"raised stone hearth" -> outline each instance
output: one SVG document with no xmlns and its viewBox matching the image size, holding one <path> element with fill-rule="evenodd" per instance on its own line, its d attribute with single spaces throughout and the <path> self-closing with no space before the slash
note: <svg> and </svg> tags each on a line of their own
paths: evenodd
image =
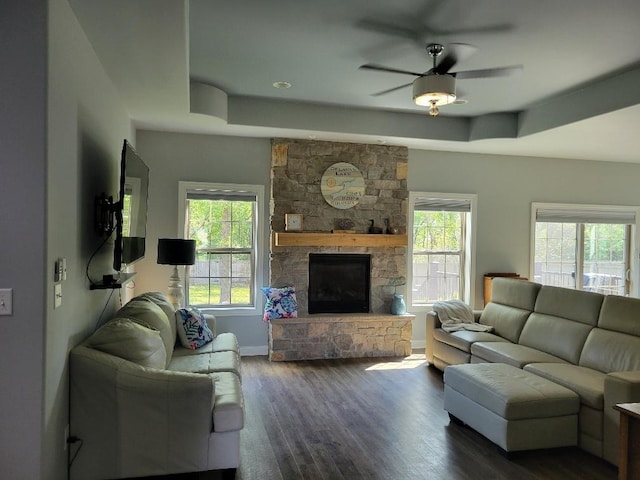
<svg viewBox="0 0 640 480">
<path fill-rule="evenodd" d="M 341 358 L 409 356 L 411 352 L 412 326 L 413 315 L 359 314 L 318 314 L 308 317 L 275 319 L 271 322 L 269 340 L 269 358 L 273 361 L 284 361 Z"/>
</svg>

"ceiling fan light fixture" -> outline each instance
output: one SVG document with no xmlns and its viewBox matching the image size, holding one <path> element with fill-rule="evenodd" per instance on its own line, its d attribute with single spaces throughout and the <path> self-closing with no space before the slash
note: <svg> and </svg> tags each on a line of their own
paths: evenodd
<svg viewBox="0 0 640 480">
<path fill-rule="evenodd" d="M 422 106 L 426 106 L 430 107 L 430 112 L 435 109 L 436 113 L 431 115 L 437 115 L 437 106 L 446 105 L 452 103 L 456 100 L 455 77 L 447 74 L 440 75 L 434 74 L 418 77 L 413 83 L 413 99 L 415 104 Z"/>
<path fill-rule="evenodd" d="M 429 109 L 429 115 L 433 117 L 436 117 L 439 113 L 439 108 L 435 100 L 432 100 L 432 102 Z"/>
</svg>

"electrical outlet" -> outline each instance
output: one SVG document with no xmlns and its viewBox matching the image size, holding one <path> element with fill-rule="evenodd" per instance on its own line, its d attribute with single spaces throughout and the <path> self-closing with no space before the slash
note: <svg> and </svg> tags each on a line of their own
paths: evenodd
<svg viewBox="0 0 640 480">
<path fill-rule="evenodd" d="M 10 288 L 8 289 L 0 289 L 0 315 L 13 315 L 12 304 L 12 289 Z"/>
</svg>

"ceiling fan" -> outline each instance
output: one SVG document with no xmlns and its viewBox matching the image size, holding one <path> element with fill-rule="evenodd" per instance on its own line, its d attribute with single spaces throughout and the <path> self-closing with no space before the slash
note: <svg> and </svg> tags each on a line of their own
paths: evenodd
<svg viewBox="0 0 640 480">
<path fill-rule="evenodd" d="M 418 105 L 430 107 L 429 112 L 431 116 L 437 116 L 439 112 L 439 106 L 450 104 L 456 100 L 456 79 L 467 79 L 509 77 L 521 73 L 523 69 L 522 65 L 454 72 L 450 71 L 458 62 L 466 58 L 475 52 L 476 48 L 467 44 L 448 44 L 445 48 L 445 45 L 433 43 L 426 46 L 426 51 L 433 60 L 433 66 L 425 72 L 421 73 L 387 67 L 375 64 L 365 64 L 358 68 L 363 69 L 411 75 L 418 77 L 413 82 L 395 87 L 373 94 L 375 96 L 383 95 L 413 85 L 413 100 Z M 437 62 L 439 56 L 443 56 L 441 60 Z M 446 55 L 442 55 L 446 49 Z"/>
</svg>

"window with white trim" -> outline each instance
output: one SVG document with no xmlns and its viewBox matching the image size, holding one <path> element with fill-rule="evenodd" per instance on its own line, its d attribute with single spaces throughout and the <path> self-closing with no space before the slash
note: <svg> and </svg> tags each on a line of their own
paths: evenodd
<svg viewBox="0 0 640 480">
<path fill-rule="evenodd" d="M 246 309 L 250 308 L 255 309 L 257 303 L 256 294 L 260 280 L 261 253 L 258 245 L 260 237 L 260 213 L 263 205 L 264 187 L 249 185 L 215 184 L 195 182 L 179 182 L 180 214 L 180 225 L 185 238 L 196 240 L 196 263 L 188 269 L 188 277 L 185 290 L 188 304 L 203 308 Z"/>
<path fill-rule="evenodd" d="M 539 283 L 607 294 L 624 295 L 632 295 L 632 273 L 635 269 L 632 253 L 635 249 L 637 207 L 625 207 L 590 205 L 569 205 L 533 203 L 532 208 L 532 279 Z"/>
<path fill-rule="evenodd" d="M 412 307 L 428 306 L 440 300 L 460 299 L 472 305 L 473 297 L 471 286 L 475 230 L 474 214 L 476 201 L 476 195 L 427 193 L 410 192 L 410 213 L 409 217 L 410 247 L 409 273 L 410 283 L 408 293 Z"/>
</svg>

